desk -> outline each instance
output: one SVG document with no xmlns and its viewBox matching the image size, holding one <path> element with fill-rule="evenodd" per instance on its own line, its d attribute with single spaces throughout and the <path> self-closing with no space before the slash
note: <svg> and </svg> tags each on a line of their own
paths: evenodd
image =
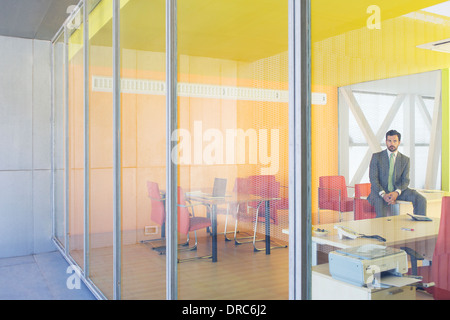
<svg viewBox="0 0 450 320">
<path fill-rule="evenodd" d="M 329 264 L 322 264 L 312 268 L 312 300 L 415 300 L 415 288 L 411 286 L 398 287 L 378 289 L 373 288 L 361 287 L 335 279 L 329 273 Z"/>
<path fill-rule="evenodd" d="M 437 190 L 423 190 L 417 189 L 417 191 L 426 198 L 427 202 L 427 216 L 433 218 L 440 218 L 441 214 L 441 205 L 443 196 L 448 196 L 449 194 L 448 192 Z M 401 215 L 409 213 L 412 214 L 413 212 L 413 207 L 411 202 L 403 201 L 397 201 L 397 205 L 395 209 L 395 213 Z"/>
<path fill-rule="evenodd" d="M 212 262 L 217 262 L 218 259 L 217 254 L 217 206 L 227 204 L 234 203 L 238 204 L 252 202 L 264 202 L 265 214 L 265 248 L 266 254 L 270 254 L 270 201 L 275 200 L 281 200 L 278 198 L 266 198 L 254 195 L 242 194 L 238 194 L 228 195 L 224 197 L 218 197 L 206 196 L 200 192 L 186 192 L 186 200 L 199 202 L 210 208 L 211 215 L 212 247 Z"/>
<path fill-rule="evenodd" d="M 338 248 L 346 248 L 358 246 L 366 244 L 382 244 L 388 246 L 406 246 L 406 244 L 421 241 L 434 240 L 437 236 L 439 230 L 440 218 L 435 218 L 430 222 L 424 222 L 412 221 L 410 217 L 406 215 L 400 215 L 388 217 L 353 221 L 349 221 L 333 224 L 327 224 L 314 226 L 314 228 L 326 229 L 330 233 L 325 236 L 312 236 L 312 264 L 317 266 L 317 244 L 328 245 Z M 340 225 L 348 227 L 359 233 L 367 235 L 379 235 L 386 239 L 385 243 L 372 239 L 358 238 L 354 240 L 350 239 L 339 239 L 337 231 L 333 226 Z M 414 231 L 405 231 L 401 228 L 407 228 L 414 229 Z"/>
</svg>

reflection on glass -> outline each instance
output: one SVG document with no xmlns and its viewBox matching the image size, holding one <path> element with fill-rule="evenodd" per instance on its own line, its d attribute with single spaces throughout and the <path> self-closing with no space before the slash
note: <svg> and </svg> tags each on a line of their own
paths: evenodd
<svg viewBox="0 0 450 320">
<path fill-rule="evenodd" d="M 447 1 L 419 1 L 380 5 L 375 2 L 359 1 L 357 5 L 350 1 L 311 1 L 312 67 L 312 84 L 313 98 L 311 130 L 312 150 L 312 180 L 313 262 L 312 299 L 355 299 L 360 291 L 355 290 L 347 296 L 339 288 L 348 278 L 335 281 L 335 272 L 337 251 L 344 248 L 366 245 L 372 248 L 380 245 L 396 248 L 408 247 L 417 251 L 428 259 L 432 259 L 441 216 L 441 200 L 447 190 L 445 173 L 448 169 L 448 163 L 439 160 L 450 146 L 442 144 L 441 113 L 448 109 L 448 103 L 441 99 L 441 93 L 445 95 L 448 90 L 443 84 L 448 82 L 448 68 L 450 61 L 450 54 L 433 50 L 427 44 L 444 39 L 450 25 L 450 15 L 442 6 L 437 10 L 427 7 Z M 383 192 L 390 193 L 388 185 L 389 163 L 387 151 L 378 163 L 373 161 L 373 155 L 388 148 L 386 133 L 393 128 L 402 134 L 395 165 L 393 193 L 397 201 L 389 203 L 387 213 L 375 210 L 376 200 L 383 200 Z M 372 291 L 376 272 L 373 277 L 364 276 L 365 298 L 380 298 L 383 293 Z M 405 197 L 410 192 L 406 187 L 415 188 L 427 204 L 427 210 L 419 209 L 420 205 Z M 406 213 L 425 214 L 434 220 L 429 224 L 416 225 Z M 336 226 L 344 226 L 356 232 L 356 240 L 340 239 Z M 409 162 L 407 183 L 402 186 L 395 176 L 402 168 L 397 164 Z M 416 298 L 416 292 L 408 288 L 402 291 L 402 298 Z M 406 266 L 400 273 L 407 273 L 411 258 L 404 254 L 401 264 Z M 319 94 L 327 99 L 313 100 Z M 370 163 L 375 170 L 369 175 Z M 362 235 L 379 237 L 363 239 Z M 336 259 L 329 259 L 331 251 Z M 380 243 L 380 236 L 387 241 Z M 382 298 L 389 299 L 387 292 Z M 418 298 L 431 298 L 426 295 Z"/>
<path fill-rule="evenodd" d="M 288 134 L 288 1 L 217 1 L 206 4 L 202 1 L 178 2 L 178 102 L 179 126 L 172 136 L 178 143 L 178 154 L 173 150 L 173 159 L 166 159 L 165 66 L 165 1 L 121 0 L 120 4 L 121 142 L 121 227 L 121 298 L 126 299 L 164 299 L 166 295 L 166 259 L 164 247 L 165 217 L 166 161 L 177 161 L 179 181 L 178 233 L 179 239 L 178 299 L 288 299 L 288 211 Z M 112 0 L 86 1 L 89 18 L 89 76 L 85 80 L 89 85 L 89 171 L 89 268 L 87 276 L 107 298 L 113 299 L 113 186 Z M 72 257 L 83 266 L 84 111 L 83 106 L 83 27 L 80 23 L 69 35 L 70 166 L 70 244 Z"/>
</svg>

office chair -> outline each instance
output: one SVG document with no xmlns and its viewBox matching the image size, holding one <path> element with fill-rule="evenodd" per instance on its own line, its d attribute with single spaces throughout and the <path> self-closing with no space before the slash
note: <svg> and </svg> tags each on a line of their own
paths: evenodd
<svg viewBox="0 0 450 320">
<path fill-rule="evenodd" d="M 424 257 L 410 248 L 404 247 L 400 248 L 407 252 L 411 260 L 411 267 L 410 274 L 422 277 L 422 282 L 426 291 L 432 294 L 434 299 L 439 300 L 450 300 L 450 278 L 449 274 L 450 262 L 450 196 L 442 197 L 441 213 L 441 217 L 438 235 L 432 259 L 431 266 L 417 266 L 417 260 L 424 260 Z M 427 287 L 426 284 L 431 284 L 431 287 Z"/>
<path fill-rule="evenodd" d="M 330 210 L 339 212 L 339 221 L 342 221 L 342 213 L 347 212 L 353 211 L 353 198 L 348 197 L 346 181 L 344 176 L 323 176 L 319 178 L 318 199 L 318 222 L 320 225 L 320 210 Z"/>
<path fill-rule="evenodd" d="M 151 201 L 151 220 L 160 226 L 161 232 L 161 237 L 157 239 L 146 240 L 142 240 L 141 243 L 148 243 L 152 244 L 159 241 L 165 241 L 165 221 L 166 217 L 165 206 L 165 197 L 162 198 L 158 183 L 150 181 L 147 181 L 147 186 L 148 196 Z M 157 251 L 162 255 L 165 251 L 165 245 L 155 246 L 152 245 L 152 249 Z"/>
<path fill-rule="evenodd" d="M 227 179 L 221 178 L 215 178 L 214 181 L 213 187 L 213 191 L 211 195 L 213 197 L 225 197 L 226 193 L 227 181 Z M 225 213 L 226 215 L 226 220 L 227 220 L 229 209 L 227 204 L 227 207 L 224 211 L 223 208 L 216 208 L 216 214 L 221 214 Z M 205 205 L 207 212 L 207 217 L 210 218 L 211 212 L 210 213 L 211 208 L 209 205 Z M 213 234 L 208 226 L 207 231 L 209 234 Z M 225 239 L 226 237 L 226 233 L 224 233 L 225 235 Z M 226 225 L 225 228 L 226 230 Z"/>
<path fill-rule="evenodd" d="M 241 232 L 238 229 L 238 223 L 240 218 L 248 213 L 248 208 L 247 203 L 228 203 L 227 207 L 224 231 L 225 241 L 233 241 L 227 237 L 227 233 L 234 233 L 234 238 L 235 244 L 240 244 L 238 240 L 237 234 Z M 248 178 L 237 177 L 233 188 L 233 192 L 237 197 L 239 194 L 244 195 L 249 195 L 249 189 Z M 227 232 L 228 221 L 230 214 L 235 218 L 235 227 L 234 231 Z M 248 239 L 253 238 L 249 236 L 238 238 L 241 239 Z"/>
<path fill-rule="evenodd" d="M 264 241 L 266 239 L 257 239 L 257 231 L 258 223 L 266 222 L 265 217 L 265 201 L 252 201 L 247 204 L 240 204 L 236 213 L 235 232 L 235 245 L 252 242 L 255 252 L 265 250 L 264 248 L 261 249 L 256 247 L 256 242 Z M 273 175 L 255 175 L 247 178 L 247 181 L 241 181 L 242 184 L 241 189 L 248 194 L 259 196 L 263 198 L 274 198 L 269 203 L 270 221 L 268 223 L 278 225 L 278 215 L 277 210 L 282 209 L 281 204 L 285 205 L 287 201 L 278 199 L 280 191 L 280 184 Z M 244 221 L 250 221 L 254 223 L 253 237 L 245 237 L 237 238 L 237 225 L 239 220 Z M 277 244 L 271 247 L 272 249 L 279 248 L 285 248 L 288 246 Z M 239 240 L 251 238 L 253 240 L 247 241 L 241 241 Z M 254 210 L 254 214 L 250 212 Z"/>
<path fill-rule="evenodd" d="M 231 213 L 236 220 L 240 210 L 245 210 L 247 204 L 233 203 L 227 203 L 227 208 L 218 208 L 217 211 L 218 214 L 224 214 L 226 215 L 225 219 L 224 232 L 223 231 L 225 241 L 233 241 L 229 237 L 228 239 L 227 234 L 233 233 L 235 236 L 235 242 L 236 240 L 236 234 L 241 232 L 237 228 L 237 223 L 235 222 L 235 231 L 227 231 L 228 221 Z M 248 179 L 246 178 L 237 177 L 233 188 L 233 192 L 235 195 L 242 194 L 248 194 Z"/>
<path fill-rule="evenodd" d="M 159 188 L 159 185 L 155 182 L 148 181 L 147 184 L 148 196 L 151 201 L 151 220 L 161 226 L 161 237 L 157 239 L 143 240 L 142 239 L 141 243 L 146 244 L 151 244 L 153 250 L 157 251 L 161 255 L 166 254 L 165 235 L 165 222 L 166 218 L 165 205 L 165 196 L 163 196 Z M 183 247 L 189 246 L 189 237 L 188 235 L 186 243 L 179 244 L 179 251 L 187 250 Z M 162 244 L 158 245 L 153 244 L 157 242 L 162 242 Z"/>
<path fill-rule="evenodd" d="M 376 212 L 374 207 L 368 202 L 367 197 L 371 191 L 371 183 L 364 183 L 362 184 L 355 184 L 354 212 L 354 219 L 356 220 L 371 219 L 376 218 Z"/>
<path fill-rule="evenodd" d="M 281 186 L 274 175 L 256 175 L 252 176 L 249 176 L 249 189 L 250 194 L 257 195 L 262 197 L 273 198 L 279 198 Z M 277 211 L 281 198 L 276 200 L 270 200 L 270 219 L 273 224 L 278 225 L 278 216 Z M 259 206 L 257 202 L 248 203 L 250 207 L 255 209 Z M 265 214 L 263 207 L 259 213 L 259 217 L 265 219 Z M 265 204 L 261 204 L 262 206 Z"/>
<path fill-rule="evenodd" d="M 211 226 L 211 219 L 204 217 L 195 217 L 194 207 L 198 205 L 202 205 L 201 203 L 193 204 L 188 203 L 185 199 L 185 195 L 183 189 L 178 187 L 178 232 L 187 236 L 187 240 L 184 246 L 189 246 L 189 233 L 194 231 L 195 237 L 195 243 L 193 247 L 187 248 L 188 251 L 196 251 L 198 246 L 197 230 L 206 228 Z M 213 256 L 209 255 L 208 256 L 204 256 L 185 259 L 179 259 L 178 262 L 190 261 L 190 260 L 206 258 L 210 258 Z M 188 210 L 191 209 L 192 213 Z"/>
</svg>

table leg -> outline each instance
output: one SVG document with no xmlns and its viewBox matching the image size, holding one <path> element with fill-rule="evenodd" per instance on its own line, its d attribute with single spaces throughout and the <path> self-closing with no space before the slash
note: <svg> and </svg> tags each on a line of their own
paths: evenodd
<svg viewBox="0 0 450 320">
<path fill-rule="evenodd" d="M 166 233 L 165 226 L 165 220 L 161 226 L 161 238 L 165 238 L 165 231 Z"/>
<path fill-rule="evenodd" d="M 270 253 L 271 246 L 270 237 L 270 202 L 271 201 L 267 200 L 265 202 L 265 236 L 266 254 L 269 255 Z"/>
<path fill-rule="evenodd" d="M 312 266 L 316 266 L 317 264 L 317 243 L 313 241 L 312 242 L 311 254 L 312 256 Z"/>
<path fill-rule="evenodd" d="M 217 205 L 213 205 L 212 208 L 211 216 L 212 232 L 212 262 L 217 262 Z"/>
</svg>

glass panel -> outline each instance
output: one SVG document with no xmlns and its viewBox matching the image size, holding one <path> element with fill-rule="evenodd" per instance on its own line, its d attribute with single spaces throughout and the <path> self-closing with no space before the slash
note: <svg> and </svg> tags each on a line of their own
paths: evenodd
<svg viewBox="0 0 450 320">
<path fill-rule="evenodd" d="M 223 0 L 219 1 L 178 1 L 178 51 L 179 55 L 178 76 L 179 130 L 174 137 L 178 139 L 178 167 L 180 192 L 178 217 L 179 244 L 187 243 L 179 249 L 179 299 L 288 299 L 288 236 L 282 232 L 288 228 L 288 93 L 288 1 Z M 198 241 L 197 250 L 188 250 Z M 266 246 L 265 239 L 273 241 Z"/>
<path fill-rule="evenodd" d="M 75 260 L 80 266 L 84 265 L 83 249 L 84 239 L 84 103 L 83 99 L 84 95 L 84 72 L 83 49 L 83 8 L 67 25 L 67 30 L 69 38 L 68 43 L 68 56 L 69 66 L 68 75 L 69 89 L 68 93 L 69 97 L 69 191 L 68 197 L 69 203 L 69 243 L 70 253 Z"/>
<path fill-rule="evenodd" d="M 53 69 L 54 75 L 53 86 L 54 96 L 53 115 L 54 121 L 53 126 L 54 156 L 54 201 L 53 205 L 54 215 L 54 230 L 56 239 L 64 246 L 65 246 L 65 169 L 65 139 L 66 135 L 65 128 L 65 101 L 66 77 L 65 66 L 66 68 L 65 57 L 65 51 L 64 32 L 63 32 L 53 44 Z"/>
<path fill-rule="evenodd" d="M 89 145 L 89 197 L 90 201 L 89 216 L 89 277 L 109 300 L 113 298 L 113 109 L 112 76 L 112 0 L 104 0 L 102 1 L 88 1 L 89 23 Z"/>
<path fill-rule="evenodd" d="M 165 272 L 166 256 L 164 255 L 165 213 L 163 197 L 160 193 L 166 189 L 166 137 L 165 66 L 165 1 L 153 1 L 121 0 L 120 25 L 122 96 L 121 94 L 122 111 L 121 115 L 122 169 L 122 299 L 139 299 L 160 300 L 166 298 L 166 277 Z"/>
<path fill-rule="evenodd" d="M 379 279 L 383 266 L 375 261 L 370 263 L 375 275 L 339 267 L 356 258 L 342 249 L 358 250 L 358 259 L 367 260 L 362 252 L 371 248 L 381 249 L 378 245 L 396 249 L 410 248 L 425 256 L 425 262 L 419 271 L 426 269 L 427 260 L 432 260 L 440 223 L 442 197 L 448 194 L 448 159 L 440 161 L 441 155 L 448 154 L 449 142 L 443 143 L 441 115 L 448 111 L 448 101 L 440 98 L 448 95 L 448 69 L 450 58 L 448 48 L 439 48 L 429 44 L 447 38 L 450 24 L 450 2 L 441 0 L 395 1 L 354 1 L 312 0 L 311 17 L 312 51 L 312 181 L 313 260 L 312 299 L 357 299 L 358 290 L 350 292 L 342 290 L 344 283 L 352 283 L 365 288 L 366 297 L 376 298 L 375 290 L 380 288 Z M 387 259 L 397 264 L 396 271 L 402 274 L 413 271 L 410 257 L 401 249 Z M 402 298 L 432 299 L 431 295 L 424 294 L 408 288 L 402 291 Z M 414 222 L 407 214 L 426 215 L 432 222 Z M 338 230 L 340 226 L 348 227 L 357 233 L 354 240 L 347 239 L 350 235 Z M 396 154 L 395 163 L 390 164 L 388 149 Z M 365 238 L 361 235 L 378 236 L 383 238 Z M 386 290 L 386 298 L 392 297 Z"/>
</svg>

